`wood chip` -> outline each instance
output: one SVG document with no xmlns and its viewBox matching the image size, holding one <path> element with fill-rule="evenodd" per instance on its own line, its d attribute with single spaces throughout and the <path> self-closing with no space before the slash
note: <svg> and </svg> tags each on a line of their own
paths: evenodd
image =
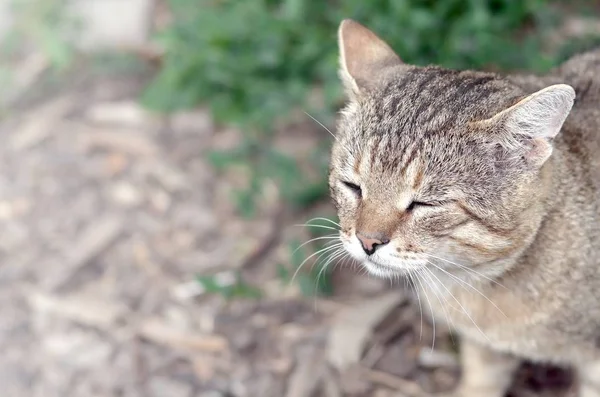
<svg viewBox="0 0 600 397">
<path fill-rule="evenodd" d="M 123 207 L 129 208 L 137 206 L 143 202 L 144 198 L 142 192 L 138 188 L 132 184 L 124 181 L 120 181 L 111 185 L 108 192 L 113 202 Z"/>
<path fill-rule="evenodd" d="M 321 353 L 316 348 L 311 348 L 303 356 L 298 359 L 299 361 L 288 383 L 286 397 L 312 397 L 320 381 L 325 368 L 325 364 Z"/>
<path fill-rule="evenodd" d="M 88 151 L 96 149 L 101 149 L 120 152 L 135 156 L 148 157 L 157 155 L 160 151 L 159 147 L 156 144 L 149 136 L 133 129 L 110 129 L 86 126 L 82 125 L 78 125 L 73 128 L 80 132 L 78 139 L 82 151 Z"/>
<path fill-rule="evenodd" d="M 158 180 L 162 187 L 171 192 L 185 190 L 189 189 L 191 185 L 188 180 L 187 176 L 180 170 L 162 162 L 152 161 L 154 162 L 148 163 L 147 173 Z"/>
<path fill-rule="evenodd" d="M 61 296 L 34 291 L 28 294 L 28 299 L 31 306 L 37 311 L 60 316 L 81 324 L 104 329 L 109 329 L 117 324 L 120 320 L 124 319 L 125 315 L 128 311 L 125 306 L 117 303 L 79 294 L 67 296 Z"/>
<path fill-rule="evenodd" d="M 358 305 L 350 307 L 340 313 L 334 322 L 329 337 L 327 351 L 327 356 L 330 363 L 341 372 L 349 366 L 357 363 L 360 361 L 366 342 L 372 334 L 374 329 L 385 317 L 391 310 L 402 302 L 406 300 L 405 294 L 398 292 L 393 292 L 363 302 Z"/>
<path fill-rule="evenodd" d="M 201 382 L 206 382 L 213 378 L 215 374 L 215 369 L 212 364 L 211 361 L 204 356 L 192 357 L 192 366 L 195 374 Z"/>
<path fill-rule="evenodd" d="M 171 128 L 176 131 L 194 132 L 207 137 L 214 129 L 214 124 L 212 118 L 211 113 L 208 109 L 202 108 L 189 111 L 185 111 L 173 113 L 170 117 Z"/>
<path fill-rule="evenodd" d="M 427 393 L 426 394 L 417 383 L 404 379 L 398 377 L 385 372 L 373 370 L 367 368 L 363 368 L 362 373 L 371 382 L 391 388 L 409 397 L 430 397 Z"/>
<path fill-rule="evenodd" d="M 334 374 L 331 368 L 327 367 L 323 375 L 322 379 L 323 383 L 323 397 L 342 397 L 342 391 Z"/>
<path fill-rule="evenodd" d="M 95 104 L 86 113 L 85 117 L 93 123 L 106 124 L 112 124 L 121 126 L 136 127 L 142 127 L 149 123 L 153 117 L 135 101 L 123 101 L 121 102 L 107 102 Z"/>
<path fill-rule="evenodd" d="M 74 102 L 73 98 L 69 96 L 65 96 L 46 104 L 30 113 L 27 117 L 17 129 L 15 133 L 11 138 L 9 144 L 12 149 L 16 151 L 21 151 L 26 150 L 39 144 L 49 137 L 52 132 L 56 129 L 56 126 L 72 108 Z"/>
<path fill-rule="evenodd" d="M 450 353 L 438 350 L 433 350 L 430 348 L 421 348 L 419 352 L 418 361 L 421 366 L 425 368 L 455 368 L 459 366 L 456 356 Z"/>
<path fill-rule="evenodd" d="M 219 335 L 203 335 L 196 333 L 182 330 L 172 326 L 159 319 L 150 319 L 141 324 L 139 331 L 140 336 L 155 343 L 173 348 L 185 350 L 193 350 L 216 353 L 228 350 L 228 341 L 223 337 Z"/>
<path fill-rule="evenodd" d="M 68 283 L 78 270 L 94 259 L 114 243 L 124 230 L 124 223 L 122 219 L 116 215 L 114 216 L 99 217 L 100 220 L 89 225 L 81 234 L 80 238 L 72 244 L 72 248 L 66 254 L 66 260 L 61 266 L 61 272 L 55 275 L 50 281 L 50 288 L 57 289 L 64 287 Z"/>
<path fill-rule="evenodd" d="M 15 103 L 39 78 L 42 74 L 51 65 L 48 59 L 45 55 L 38 52 L 34 52 L 25 58 L 23 62 L 13 69 L 14 73 L 12 84 L 8 87 L 8 91 L 4 92 L 0 99 L 0 104 L 4 107 L 8 107 Z"/>
</svg>

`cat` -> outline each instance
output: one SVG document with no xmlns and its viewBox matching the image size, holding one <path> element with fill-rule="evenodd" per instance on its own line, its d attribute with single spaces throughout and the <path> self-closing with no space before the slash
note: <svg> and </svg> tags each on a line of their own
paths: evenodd
<svg viewBox="0 0 600 397">
<path fill-rule="evenodd" d="M 340 237 L 346 251 L 373 275 L 392 278 L 402 275 L 412 280 L 421 304 L 432 313 L 434 320 L 446 322 L 460 337 L 462 376 L 454 395 L 462 397 L 500 397 L 505 394 L 515 369 L 522 359 L 573 366 L 577 371 L 579 397 L 600 397 L 600 49 L 575 56 L 544 76 L 520 75 L 501 76 L 488 72 L 450 70 L 435 66 L 419 67 L 405 64 L 389 45 L 357 21 L 344 20 L 339 27 L 340 75 L 348 100 L 340 115 L 331 156 L 329 186 L 340 221 Z"/>
</svg>

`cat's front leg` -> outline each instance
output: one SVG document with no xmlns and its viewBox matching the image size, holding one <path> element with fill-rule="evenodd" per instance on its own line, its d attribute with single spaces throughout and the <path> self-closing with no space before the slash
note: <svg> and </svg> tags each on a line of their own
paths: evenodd
<svg viewBox="0 0 600 397">
<path fill-rule="evenodd" d="M 581 365 L 577 368 L 579 377 L 580 385 L 579 397 L 600 397 L 600 360 L 592 362 Z"/>
<path fill-rule="evenodd" d="M 460 352 L 462 369 L 462 376 L 458 388 L 452 395 L 458 397 L 502 397 L 510 386 L 513 375 L 520 362 L 516 357 L 496 352 L 480 345 L 463 338 L 461 342 Z"/>
</svg>

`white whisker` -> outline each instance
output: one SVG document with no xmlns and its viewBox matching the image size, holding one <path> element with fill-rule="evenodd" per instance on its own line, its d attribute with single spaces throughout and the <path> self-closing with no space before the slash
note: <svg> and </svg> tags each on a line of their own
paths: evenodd
<svg viewBox="0 0 600 397">
<path fill-rule="evenodd" d="M 435 316 L 433 316 L 433 308 L 429 299 L 427 293 L 419 276 L 419 272 L 415 273 L 416 279 L 419 284 L 420 285 L 423 292 L 430 308 L 430 310 L 433 326 L 433 331 L 432 346 L 431 348 L 433 352 L 435 345 L 436 329 L 435 320 Z"/>
<path fill-rule="evenodd" d="M 411 284 L 413 288 L 418 301 L 419 310 L 420 314 L 420 327 L 419 340 L 422 340 L 423 326 L 423 317 L 422 306 L 419 294 L 414 282 L 413 277 L 413 272 L 409 270 L 408 277 L 409 281 L 410 279 L 410 284 Z"/>
<path fill-rule="evenodd" d="M 348 252 L 345 251 L 345 255 L 343 259 L 343 262 L 338 261 L 335 263 L 333 268 L 332 271 L 335 270 L 338 265 L 342 268 L 346 265 L 349 259 L 351 259 L 351 257 Z"/>
<path fill-rule="evenodd" d="M 329 226 L 316 224 L 296 224 L 292 226 L 299 227 L 311 227 L 327 229 L 337 231 L 340 229 Z"/>
<path fill-rule="evenodd" d="M 343 248 L 335 251 L 331 254 L 328 257 L 325 264 L 321 265 L 321 268 L 317 274 L 316 278 L 315 279 L 315 285 L 313 294 L 314 298 L 315 312 L 317 309 L 317 300 L 316 298 L 319 285 L 319 281 L 321 276 L 326 269 L 328 265 L 332 261 L 341 256 L 344 255 L 345 251 L 344 252 Z"/>
<path fill-rule="evenodd" d="M 423 253 L 426 255 L 431 257 L 435 259 L 441 260 L 448 263 L 456 266 L 463 270 L 470 272 L 487 280 L 503 288 L 507 289 L 505 286 L 495 280 L 492 279 L 480 273 L 475 270 L 464 265 L 459 264 L 443 258 L 432 255 L 427 253 Z"/>
<path fill-rule="evenodd" d="M 309 256 L 305 259 L 303 261 L 297 268 L 294 273 L 291 279 L 291 282 L 293 282 L 298 273 L 305 263 L 309 260 L 316 255 L 320 254 L 322 255 L 329 251 L 334 249 L 338 249 L 343 246 L 343 243 L 339 242 L 337 244 L 322 248 Z"/>
<path fill-rule="evenodd" d="M 430 276 L 431 272 L 428 273 L 428 268 L 422 268 L 423 275 L 427 277 L 430 281 L 429 285 L 439 302 L 445 317 L 448 325 L 451 329 L 455 328 L 450 315 L 449 317 L 448 311 L 446 307 L 456 310 L 448 301 L 448 300 L 444 295 L 443 291 L 440 290 L 434 279 Z M 440 296 L 443 298 L 444 302 L 441 301 Z"/>
<path fill-rule="evenodd" d="M 336 140 L 337 140 L 337 138 L 324 124 L 319 121 L 314 117 L 308 113 L 309 112 L 304 111 L 305 114 L 322 127 L 328 132 L 329 132 L 332 137 Z"/>
<path fill-rule="evenodd" d="M 460 286 L 466 290 L 465 286 L 476 292 L 485 299 L 491 304 L 503 315 L 507 317 L 505 313 L 491 300 L 487 296 L 472 285 L 466 281 L 461 279 L 442 268 L 436 265 L 430 261 L 427 262 L 438 270 L 444 273 L 459 283 Z"/>
<path fill-rule="evenodd" d="M 346 254 L 344 250 L 343 249 L 339 249 L 329 256 L 325 263 L 319 266 L 321 267 L 317 275 L 316 279 L 317 285 L 321 275 L 325 270 L 331 262 Z"/>
<path fill-rule="evenodd" d="M 316 217 L 307 221 L 307 224 L 309 224 L 314 221 L 321 220 L 332 223 L 334 225 L 338 227 L 338 228 L 341 227 L 339 223 L 337 223 L 334 221 L 328 218 L 320 217 Z"/>
<path fill-rule="evenodd" d="M 298 246 L 292 253 L 293 254 L 306 245 L 312 242 L 320 240 L 339 240 L 339 235 L 335 234 L 337 235 L 332 235 L 317 237 L 309 240 Z"/>
<path fill-rule="evenodd" d="M 460 302 L 451 292 L 432 271 L 425 267 L 423 269 L 430 273 L 429 274 L 437 279 L 440 284 L 456 302 L 460 307 L 465 315 L 470 319 L 473 324 L 485 338 L 489 341 L 489 339 L 487 336 L 476 323 L 472 317 L 471 317 L 466 309 Z"/>
</svg>

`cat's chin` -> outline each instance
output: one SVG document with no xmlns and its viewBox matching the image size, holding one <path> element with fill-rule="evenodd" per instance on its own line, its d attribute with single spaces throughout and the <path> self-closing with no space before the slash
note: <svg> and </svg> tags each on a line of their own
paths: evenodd
<svg viewBox="0 0 600 397">
<path fill-rule="evenodd" d="M 362 260 L 362 264 L 367 271 L 371 274 L 378 277 L 387 278 L 401 276 L 409 276 L 413 270 L 415 271 L 423 267 L 413 264 L 405 264 L 397 266 L 393 266 L 381 264 L 367 259 L 363 261 Z"/>
</svg>

